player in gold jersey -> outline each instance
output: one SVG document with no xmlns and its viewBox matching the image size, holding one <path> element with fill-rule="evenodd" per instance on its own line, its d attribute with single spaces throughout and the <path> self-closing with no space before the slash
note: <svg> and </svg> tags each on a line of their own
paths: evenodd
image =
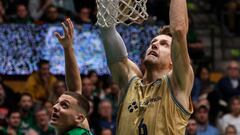
<svg viewBox="0 0 240 135">
<path fill-rule="evenodd" d="M 170 26 L 162 28 L 161 33 L 154 38 L 152 40 L 146 52 L 144 60 L 145 71 L 143 75 L 138 67 L 128 58 L 126 48 L 122 39 L 115 29 L 115 26 L 109 28 L 101 27 L 101 35 L 103 40 L 109 68 L 112 74 L 113 80 L 121 87 L 120 100 L 120 105 L 117 123 L 117 135 L 184 135 L 185 130 L 189 117 L 193 111 L 190 96 L 191 91 L 193 84 L 193 80 L 194 76 L 189 57 L 187 47 L 188 18 L 186 0 L 171 0 L 170 7 Z"/>
</svg>

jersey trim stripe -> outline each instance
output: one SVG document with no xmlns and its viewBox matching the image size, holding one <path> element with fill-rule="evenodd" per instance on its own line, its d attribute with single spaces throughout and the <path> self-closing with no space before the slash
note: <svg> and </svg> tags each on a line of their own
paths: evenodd
<svg viewBox="0 0 240 135">
<path fill-rule="evenodd" d="M 137 76 L 133 76 L 135 77 L 132 77 L 130 81 L 128 82 L 127 87 L 126 87 L 123 95 L 120 100 L 119 105 L 123 102 L 128 92 L 129 87 L 134 79 L 138 77 Z"/>
<path fill-rule="evenodd" d="M 171 95 L 172 98 L 177 107 L 186 115 L 188 116 L 192 114 L 184 108 L 178 101 L 174 95 L 172 86 L 170 80 L 169 76 L 165 76 L 164 78 L 166 78 L 168 87 L 169 87 Z"/>
</svg>

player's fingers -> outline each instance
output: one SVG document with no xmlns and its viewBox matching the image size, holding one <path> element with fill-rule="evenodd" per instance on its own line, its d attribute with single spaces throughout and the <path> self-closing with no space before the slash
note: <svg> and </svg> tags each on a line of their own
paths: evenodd
<svg viewBox="0 0 240 135">
<path fill-rule="evenodd" d="M 67 25 L 69 32 L 70 36 L 72 36 L 73 31 L 72 27 L 72 23 L 69 17 L 66 21 L 67 21 Z"/>
<path fill-rule="evenodd" d="M 70 33 L 73 34 L 74 28 L 73 24 L 70 18 L 68 18 L 68 21 L 70 29 L 71 30 Z"/>
<path fill-rule="evenodd" d="M 64 22 L 60 23 L 62 24 L 64 31 L 65 35 L 69 34 L 68 33 L 68 29 Z"/>
<path fill-rule="evenodd" d="M 58 39 L 59 41 L 63 39 L 63 38 L 58 32 L 54 32 L 54 34 Z"/>
</svg>

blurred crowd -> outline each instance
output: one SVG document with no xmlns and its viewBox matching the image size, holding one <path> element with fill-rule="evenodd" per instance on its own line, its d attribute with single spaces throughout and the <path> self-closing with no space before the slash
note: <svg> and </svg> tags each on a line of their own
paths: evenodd
<svg viewBox="0 0 240 135">
<path fill-rule="evenodd" d="M 96 5 L 94 0 L 40 0 L 1 0 L 0 3 L 0 22 L 3 23 L 33 23 L 38 24 L 51 23 L 55 23 L 63 21 L 66 17 L 74 18 L 73 20 L 77 23 L 92 23 L 96 21 L 95 15 L 96 13 Z"/>
<path fill-rule="evenodd" d="M 240 20 L 240 1 L 238 0 L 217 0 L 219 1 L 211 0 L 203 0 L 202 2 L 206 4 L 206 3 L 210 6 L 205 6 L 209 12 L 215 13 L 215 14 L 218 19 L 218 21 L 224 23 L 224 25 L 227 29 L 227 31 L 233 34 L 235 34 L 239 35 L 240 33 L 240 26 L 239 28 Z M 204 4 L 203 5 L 204 7 Z"/>
<path fill-rule="evenodd" d="M 0 23 L 33 23 L 38 24 L 51 23 L 55 23 L 63 21 L 67 17 L 71 17 L 74 22 L 78 24 L 86 23 L 95 24 L 96 20 L 97 9 L 95 0 L 0 0 Z M 155 21 L 160 20 L 168 23 L 168 0 L 149 0 L 148 5 L 149 13 Z"/>
<path fill-rule="evenodd" d="M 0 86 L 0 135 L 56 135 L 54 128 L 49 123 L 51 113 L 51 109 L 57 99 L 67 88 L 63 77 L 57 77 L 51 74 L 49 61 L 44 60 L 40 60 L 38 66 L 38 70 L 30 75 L 27 80 L 24 93 L 16 93 L 1 81 Z M 217 82 L 213 82 L 210 78 L 212 71 L 206 64 L 199 64 L 195 65 L 195 79 L 192 94 L 193 105 L 195 109 L 194 113 L 190 119 L 186 131 L 186 135 L 240 135 L 240 76 L 239 63 L 236 61 L 230 61 L 227 66 L 224 76 Z M 75 23 L 80 24 L 86 23 L 93 24 L 96 22 L 96 14 L 97 12 L 95 0 L 0 0 L 0 23 L 33 23 L 37 24 L 52 23 L 58 23 L 62 21 L 69 16 Z M 99 76 L 93 69 L 85 75 L 81 75 L 82 79 L 82 86 L 83 94 L 89 101 L 91 108 L 88 118 L 92 132 L 97 135 L 114 135 L 116 128 L 116 121 L 118 105 L 118 96 L 120 89 L 111 79 L 110 75 Z M 148 0 L 148 11 L 152 20 L 165 24 L 169 24 L 168 15 L 168 0 Z M 197 34 L 192 27 L 194 25 L 190 15 L 190 28 L 188 38 L 189 52 L 194 64 L 196 64 L 198 59 L 203 58 L 204 54 L 204 47 Z M 240 3 L 239 0 L 223 0 L 220 2 L 209 0 L 209 2 L 213 8 L 214 12 L 218 12 L 219 8 L 224 8 L 228 13 L 238 12 Z M 238 15 L 234 14 L 226 14 L 227 18 L 226 22 L 230 30 L 234 30 L 238 27 L 239 19 Z"/>
<path fill-rule="evenodd" d="M 38 63 L 39 70 L 31 74 L 27 79 L 24 93 L 15 93 L 8 87 L 1 83 L 0 88 L 0 134 L 6 135 L 11 134 L 24 135 L 22 134 L 33 135 L 56 135 L 54 128 L 49 125 L 49 121 L 52 108 L 57 99 L 63 92 L 67 90 L 63 77 L 55 77 L 49 70 L 50 66 L 48 61 L 42 60 Z M 239 63 L 236 61 L 230 61 L 227 66 L 226 73 L 219 81 L 215 82 L 211 81 L 210 77 L 211 71 L 208 67 L 199 65 L 196 71 L 194 85 L 192 91 L 192 98 L 194 109 L 194 113 L 190 119 L 186 131 L 186 135 L 240 135 L 240 76 Z M 110 75 L 100 76 L 93 70 L 91 70 L 85 75 L 81 75 L 82 79 L 82 93 L 89 101 L 91 107 L 88 118 L 92 132 L 97 135 L 114 135 L 116 128 L 116 121 L 118 105 L 118 94 L 120 90 L 118 86 L 111 79 Z"/>
</svg>

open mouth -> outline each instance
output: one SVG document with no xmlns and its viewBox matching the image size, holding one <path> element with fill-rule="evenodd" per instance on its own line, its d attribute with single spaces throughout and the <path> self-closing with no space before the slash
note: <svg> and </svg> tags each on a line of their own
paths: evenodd
<svg viewBox="0 0 240 135">
<path fill-rule="evenodd" d="M 55 119 L 61 118 L 55 113 L 53 113 L 51 117 L 52 120 L 57 120 Z"/>
<path fill-rule="evenodd" d="M 147 54 L 150 55 L 154 55 L 152 56 L 158 57 L 158 54 L 156 53 L 157 52 L 151 51 Z"/>
</svg>

